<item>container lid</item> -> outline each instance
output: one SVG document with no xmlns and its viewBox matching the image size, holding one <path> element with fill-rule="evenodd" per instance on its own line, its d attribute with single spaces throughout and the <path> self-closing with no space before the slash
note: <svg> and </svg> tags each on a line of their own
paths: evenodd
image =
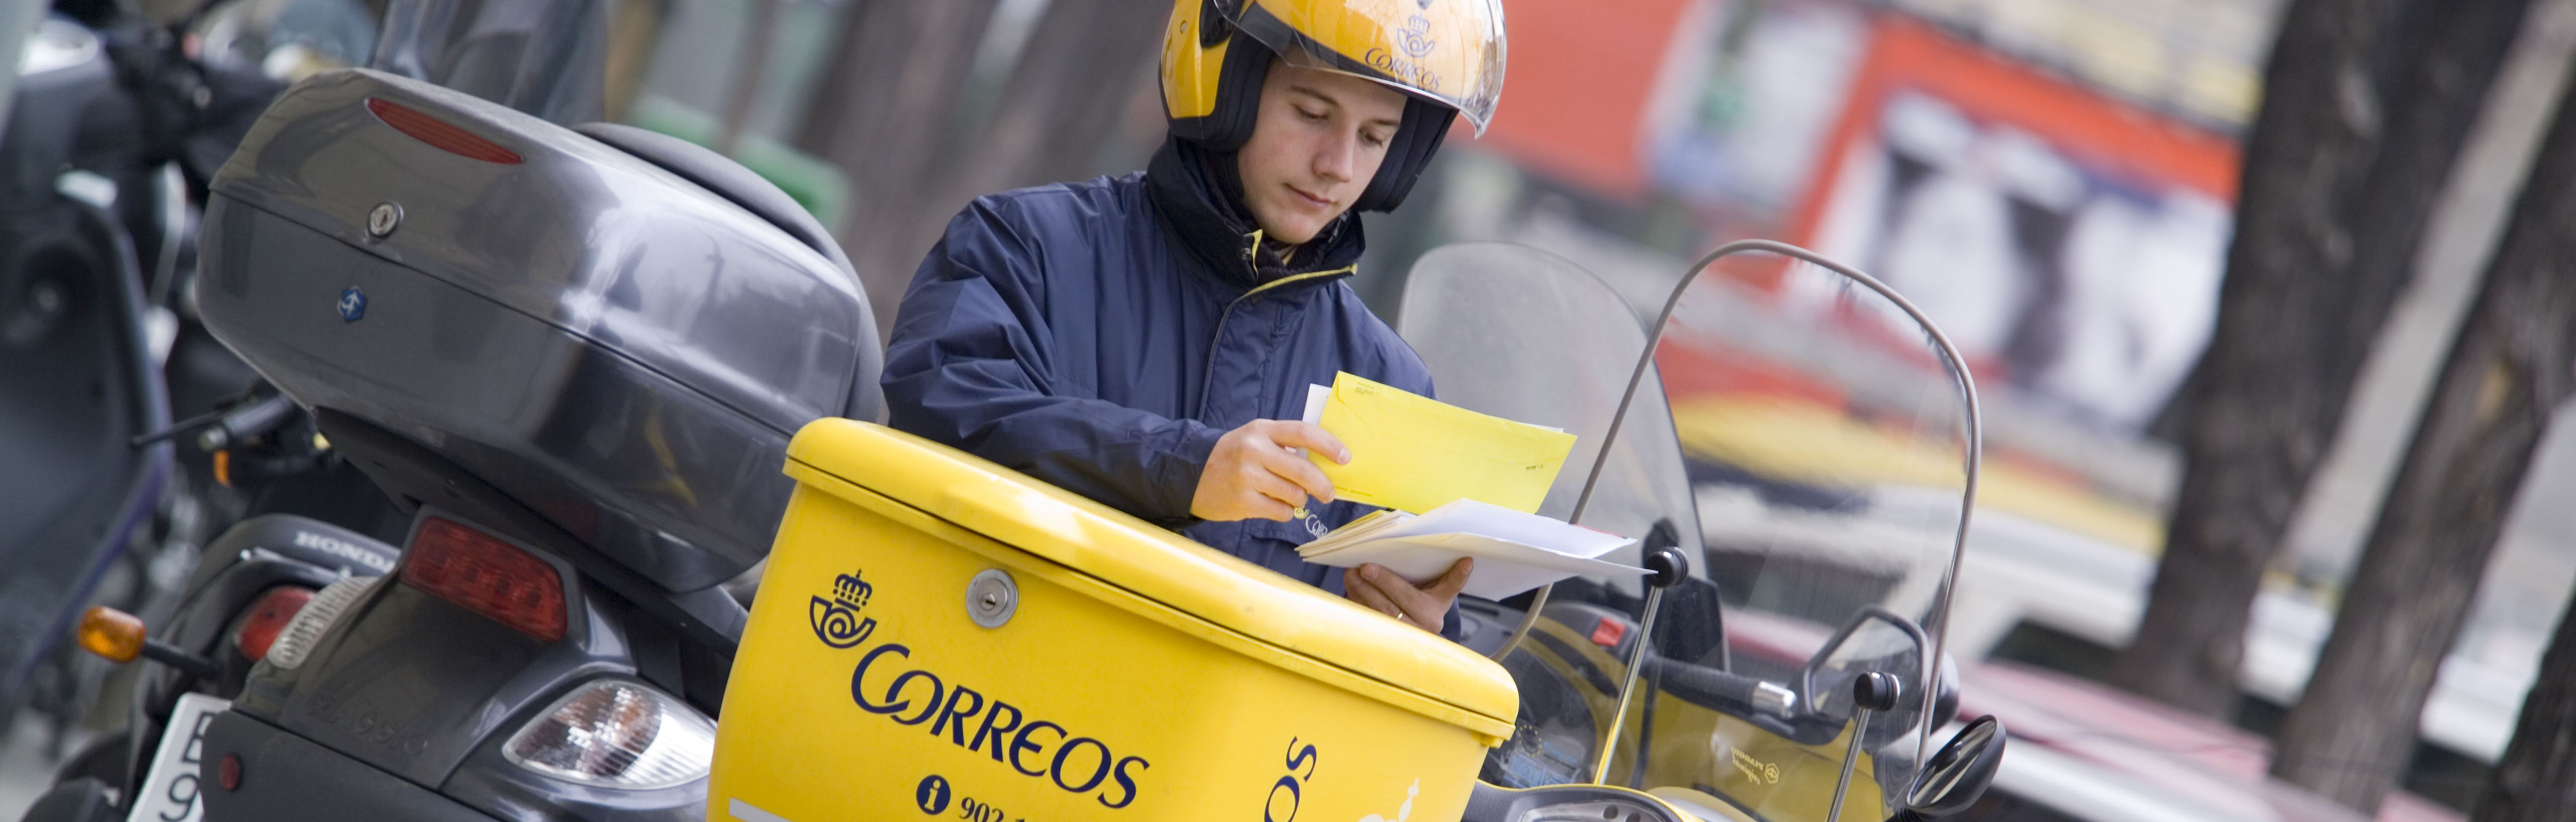
<svg viewBox="0 0 2576 822">
<path fill-rule="evenodd" d="M 837 478 L 966 529 L 1078 571 L 1139 596 L 1312 660 L 1494 720 L 1507 735 L 1518 704 L 1516 688 L 1503 667 L 1453 642 L 1002 466 L 903 432 L 863 422 L 828 417 L 805 426 L 789 445 L 787 473 L 812 486 L 819 475 Z"/>
</svg>

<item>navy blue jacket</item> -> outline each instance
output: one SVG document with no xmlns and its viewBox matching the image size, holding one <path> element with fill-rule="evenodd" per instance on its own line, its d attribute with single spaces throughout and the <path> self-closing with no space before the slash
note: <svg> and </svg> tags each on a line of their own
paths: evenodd
<svg viewBox="0 0 2576 822">
<path fill-rule="evenodd" d="M 1339 370 L 1430 396 L 1430 375 L 1418 356 L 1344 284 L 1364 244 L 1356 217 L 1346 214 L 1280 262 L 1236 206 L 1230 156 L 1205 154 L 1189 143 L 1167 142 L 1146 172 L 1010 191 L 977 199 L 953 220 L 920 267 L 899 308 L 882 380 L 893 426 L 975 454 L 1154 522 L 1286 575 L 1341 594 L 1340 570 L 1301 561 L 1294 548 L 1373 509 L 1355 503 L 1309 504 L 1312 520 L 1207 522 L 1189 516 L 1192 492 L 1220 435 L 1255 419 L 1299 419 L 1310 384 L 1331 384 Z"/>
</svg>

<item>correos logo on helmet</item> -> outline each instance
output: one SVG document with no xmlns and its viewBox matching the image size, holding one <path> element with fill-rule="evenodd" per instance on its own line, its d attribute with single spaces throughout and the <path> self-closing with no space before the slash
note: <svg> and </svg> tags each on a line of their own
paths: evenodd
<svg viewBox="0 0 2576 822">
<path fill-rule="evenodd" d="M 1417 15 L 1408 18 L 1405 28 L 1398 33 L 1398 41 L 1401 49 L 1406 55 L 1418 59 L 1426 56 L 1436 47 L 1437 41 L 1433 39 L 1430 29 L 1430 20 L 1426 17 Z"/>
</svg>

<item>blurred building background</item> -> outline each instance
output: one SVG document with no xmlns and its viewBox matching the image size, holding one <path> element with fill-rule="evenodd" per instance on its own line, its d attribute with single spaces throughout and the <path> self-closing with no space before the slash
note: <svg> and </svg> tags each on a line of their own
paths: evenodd
<svg viewBox="0 0 2576 822">
<path fill-rule="evenodd" d="M 1991 466 L 1953 635 L 1963 655 L 1997 654 L 2087 674 L 2126 640 L 2143 605 L 2178 472 L 2166 407 L 2209 339 L 2233 216 L 2241 140 L 2254 114 L 2281 0 L 1505 0 L 1513 40 L 1505 99 L 1487 135 L 1456 134 L 1403 211 L 1367 216 L 1372 249 L 1353 285 L 1390 317 L 1412 258 L 1444 242 L 1504 238 L 1561 253 L 1608 279 L 1648 314 L 1694 256 L 1731 238 L 1785 239 L 1861 265 L 1915 298 L 1969 354 L 1988 402 Z M 974 196 L 1017 186 L 1137 170 L 1163 136 L 1153 64 L 1165 4 L 1132 0 L 970 0 L 933 3 L 674 0 L 653 8 L 653 51 L 621 112 L 627 120 L 721 146 L 784 184 L 838 230 L 884 319 L 948 217 Z M 2298 696 L 2411 420 L 2411 411 L 2460 311 L 2481 253 L 2473 238 L 2451 240 L 2450 290 L 2426 280 L 2400 309 L 2333 456 L 2293 529 L 2291 550 L 2258 601 L 2248 641 L 2246 723 L 2259 729 Z M 2518 511 L 2477 609 L 2428 706 L 2418 792 L 2464 804 L 2481 766 L 2500 755 L 2576 566 L 2576 517 L 2539 505 Z M 1687 444 L 1713 463 L 1749 442 L 1783 435 L 1728 416 L 1730 391 L 1773 391 L 1763 341 L 1736 332 L 1723 295 L 1690 301 L 1663 365 Z M 2544 499 L 2576 482 L 2571 445 L 2552 443 L 2524 497 Z M 1865 405 L 1871 384 L 1799 387 L 1829 411 Z M 2507 150 L 2485 192 L 2502 207 L 2519 175 Z M 2545 114 L 2556 87 L 2546 83 L 2519 92 L 2533 119 Z"/>
</svg>

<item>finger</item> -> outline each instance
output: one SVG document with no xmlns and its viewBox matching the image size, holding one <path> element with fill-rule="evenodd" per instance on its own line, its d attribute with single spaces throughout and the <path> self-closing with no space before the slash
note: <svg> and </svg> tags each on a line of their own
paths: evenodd
<svg viewBox="0 0 2576 822">
<path fill-rule="evenodd" d="M 1417 617 L 1427 614 L 1444 614 L 1448 606 L 1448 598 L 1432 596 L 1389 570 L 1371 563 L 1362 565 L 1362 577 L 1381 591 L 1409 617 Z"/>
<path fill-rule="evenodd" d="M 1303 490 L 1306 495 L 1325 502 L 1333 502 L 1332 483 L 1312 461 L 1280 453 L 1275 456 L 1265 454 L 1261 459 L 1261 465 L 1277 478 L 1294 484 Z"/>
<path fill-rule="evenodd" d="M 1308 495 L 1302 487 L 1295 483 L 1274 473 L 1264 473 L 1252 481 L 1250 489 L 1266 500 L 1275 501 L 1293 509 L 1305 504 Z"/>
<path fill-rule="evenodd" d="M 1451 599 L 1432 597 L 1408 581 L 1381 567 L 1371 565 L 1364 568 L 1363 582 L 1371 584 L 1398 607 L 1401 620 L 1421 630 L 1437 634 L 1443 629 Z"/>
<path fill-rule="evenodd" d="M 1414 616 L 1409 614 L 1406 621 L 1411 625 L 1426 632 L 1434 634 L 1440 634 L 1445 626 L 1447 610 L 1425 610 L 1429 616 Z"/>
<path fill-rule="evenodd" d="M 1281 522 L 1285 522 L 1293 519 L 1295 507 L 1265 495 L 1255 495 L 1253 499 L 1247 501 L 1246 505 L 1250 510 L 1249 517 Z"/>
<path fill-rule="evenodd" d="M 1361 568 L 1345 573 L 1346 597 L 1365 606 L 1394 618 L 1404 619 L 1404 611 L 1378 587 L 1370 582 Z"/>
<path fill-rule="evenodd" d="M 1351 458 L 1348 450 L 1340 440 L 1317 425 L 1300 421 L 1273 421 L 1273 425 L 1265 431 L 1273 442 L 1283 446 L 1305 448 L 1312 453 L 1324 455 L 1340 464 L 1347 464 Z"/>
<path fill-rule="evenodd" d="M 1454 599 L 1467 583 L 1473 571 L 1473 558 L 1462 558 L 1457 561 L 1440 577 L 1420 590 L 1428 597 L 1445 602 Z"/>
<path fill-rule="evenodd" d="M 1404 611 L 1380 589 L 1361 579 L 1354 585 L 1348 587 L 1347 596 L 1354 601 L 1391 618 L 1402 620 L 1406 617 Z"/>
</svg>

